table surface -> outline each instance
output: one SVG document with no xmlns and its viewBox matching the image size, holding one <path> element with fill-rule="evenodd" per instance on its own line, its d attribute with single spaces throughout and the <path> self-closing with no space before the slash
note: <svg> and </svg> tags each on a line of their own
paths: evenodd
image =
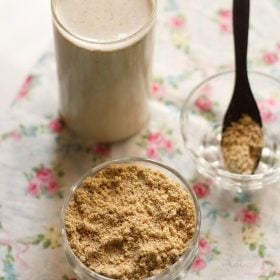
<svg viewBox="0 0 280 280">
<path fill-rule="evenodd" d="M 68 136 L 63 124 L 58 119 L 58 106 L 55 59 L 53 50 L 49 49 L 41 56 L 36 65 L 28 75 L 0 121 L 0 206 L 0 279 L 11 280 L 21 279 L 26 280 L 67 280 L 75 278 L 65 259 L 60 237 L 60 213 L 63 201 L 69 186 L 87 170 L 101 162 L 111 159 L 127 156 L 136 156 L 147 157 L 161 161 L 176 168 L 188 179 L 199 199 L 202 212 L 202 225 L 198 256 L 187 279 L 234 280 L 238 278 L 268 280 L 280 279 L 280 222 L 279 218 L 280 212 L 280 185 L 276 184 L 254 193 L 237 193 L 228 192 L 197 175 L 189 155 L 185 152 L 180 134 L 179 115 L 182 103 L 192 88 L 204 79 L 216 73 L 233 68 L 233 46 L 231 22 L 231 1 L 220 0 L 214 1 L 202 1 L 160 0 L 157 24 L 154 71 L 154 80 L 151 93 L 151 119 L 149 125 L 134 137 L 124 142 L 113 145 L 105 145 L 99 144 L 86 146 Z M 254 70 L 264 72 L 280 79 L 280 0 L 256 0 L 252 2 L 249 56 L 249 67 Z M 267 105 L 262 115 L 269 121 L 274 121 L 272 108 L 279 100 L 267 100 Z M 197 105 L 202 111 L 206 108 L 200 101 Z M 4 57 L 11 64 L 15 58 Z"/>
</svg>

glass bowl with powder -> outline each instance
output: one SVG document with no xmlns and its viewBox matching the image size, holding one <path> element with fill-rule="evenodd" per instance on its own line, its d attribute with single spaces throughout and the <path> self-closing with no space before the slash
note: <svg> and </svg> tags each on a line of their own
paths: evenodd
<svg viewBox="0 0 280 280">
<path fill-rule="evenodd" d="M 238 123 L 233 126 L 233 130 L 227 133 L 227 138 L 222 149 L 221 144 L 222 136 L 221 138 L 223 119 L 231 98 L 233 90 L 235 77 L 234 72 L 230 71 L 210 77 L 201 83 L 191 91 L 183 106 L 181 113 L 181 130 L 186 148 L 190 153 L 194 160 L 198 171 L 203 175 L 211 179 L 220 186 L 227 189 L 237 191 L 252 190 L 261 188 L 265 185 L 271 184 L 279 180 L 280 174 L 280 129 L 279 125 L 280 113 L 280 81 L 270 76 L 256 72 L 249 72 L 249 78 L 251 86 L 261 114 L 263 125 L 263 140 L 259 137 L 261 134 L 259 130 L 252 121 L 246 116 Z M 246 167 L 252 168 L 255 163 L 249 160 L 254 159 L 254 153 L 259 152 L 262 147 L 261 157 L 256 170 L 253 174 L 247 172 Z M 242 131 L 246 131 L 247 138 L 241 139 Z M 247 145 L 247 149 L 241 149 Z M 247 158 L 249 154 L 252 158 Z"/>
<path fill-rule="evenodd" d="M 107 162 L 92 169 L 79 180 L 71 189 L 69 194 L 64 203 L 62 214 L 62 237 L 67 260 L 79 279 L 111 280 L 115 279 L 126 280 L 175 280 L 185 276 L 197 256 L 200 225 L 200 212 L 197 198 L 183 177 L 176 170 L 157 162 L 139 158 L 128 158 Z"/>
</svg>

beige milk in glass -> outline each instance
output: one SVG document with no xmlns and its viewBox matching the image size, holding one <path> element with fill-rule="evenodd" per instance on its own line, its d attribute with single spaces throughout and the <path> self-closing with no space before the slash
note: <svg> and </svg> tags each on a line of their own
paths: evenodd
<svg viewBox="0 0 280 280">
<path fill-rule="evenodd" d="M 52 7 L 54 26 L 54 32 L 60 94 L 60 112 L 70 131 L 80 137 L 91 141 L 110 142 L 121 140 L 133 135 L 141 129 L 148 119 L 148 100 L 151 83 L 151 73 L 153 46 L 153 29 L 156 5 L 156 0 L 52 0 Z"/>
</svg>

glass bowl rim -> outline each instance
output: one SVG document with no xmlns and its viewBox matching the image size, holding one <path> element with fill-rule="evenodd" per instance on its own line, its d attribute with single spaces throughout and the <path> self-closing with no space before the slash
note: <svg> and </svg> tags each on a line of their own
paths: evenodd
<svg viewBox="0 0 280 280">
<path fill-rule="evenodd" d="M 95 277 L 101 280 L 116 280 L 97 273 L 90 269 L 80 261 L 71 248 L 67 237 L 64 220 L 65 220 L 65 215 L 70 201 L 75 191 L 86 177 L 93 175 L 110 165 L 115 164 L 124 164 L 131 163 L 148 164 L 152 166 L 158 167 L 162 169 L 167 171 L 175 176 L 188 191 L 190 195 L 194 205 L 196 217 L 195 233 L 189 246 L 182 256 L 173 264 L 165 270 L 157 274 L 145 279 L 148 280 L 155 280 L 162 275 L 163 276 L 167 271 L 178 263 L 183 259 L 187 258 L 192 252 L 197 245 L 199 240 L 201 223 L 201 213 L 199 203 L 195 193 L 185 178 L 177 171 L 173 168 L 169 166 L 159 162 L 153 160 L 137 157 L 126 157 L 107 161 L 92 168 L 78 179 L 72 186 L 68 192 L 64 200 L 62 209 L 60 217 L 61 221 L 61 231 L 63 242 L 63 247 L 65 252 L 68 252 L 75 261 L 79 266 L 80 270 L 87 275 L 91 277 Z"/>
<path fill-rule="evenodd" d="M 190 152 L 196 163 L 197 156 L 196 152 L 192 149 L 188 147 L 187 142 L 188 136 L 184 129 L 185 125 L 185 117 L 188 111 L 188 107 L 193 96 L 198 90 L 200 88 L 207 84 L 211 81 L 226 75 L 235 75 L 235 70 L 229 70 L 227 71 L 221 72 L 213 75 L 203 80 L 190 91 L 182 106 L 180 114 L 180 125 L 181 133 L 185 148 Z M 265 179 L 270 177 L 271 175 L 280 174 L 280 167 L 270 171 L 266 173 L 254 174 L 246 175 L 248 174 L 238 174 L 227 171 L 220 168 L 215 169 L 216 175 L 220 176 L 221 178 L 240 181 L 249 183 L 255 181 L 265 180 Z M 268 74 L 257 71 L 248 71 L 248 76 L 252 75 L 261 76 L 262 78 L 266 78 L 271 80 L 279 84 L 279 90 L 280 88 L 280 80 L 275 77 Z M 212 166 L 207 162 L 205 160 L 205 164 L 203 167 L 209 170 L 214 170 Z"/>
</svg>

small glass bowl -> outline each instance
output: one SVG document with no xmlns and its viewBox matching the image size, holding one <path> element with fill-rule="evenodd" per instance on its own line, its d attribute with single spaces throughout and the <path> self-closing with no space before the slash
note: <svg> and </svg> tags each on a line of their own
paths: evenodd
<svg viewBox="0 0 280 280">
<path fill-rule="evenodd" d="M 68 262 L 79 279 L 86 280 L 115 280 L 96 273 L 87 267 L 76 257 L 69 244 L 65 228 L 64 220 L 69 203 L 76 189 L 80 187 L 84 179 L 89 176 L 93 176 L 103 169 L 112 164 L 135 164 L 151 168 L 162 172 L 167 176 L 180 183 L 184 190 L 189 193 L 194 203 L 196 218 L 196 227 L 194 236 L 189 247 L 177 262 L 159 274 L 152 277 L 147 278 L 147 280 L 175 280 L 185 276 L 187 272 L 191 267 L 198 253 L 198 245 L 200 229 L 200 221 L 201 221 L 199 204 L 196 196 L 183 177 L 175 170 L 163 164 L 150 160 L 138 158 L 127 158 L 110 161 L 102 164 L 92 169 L 81 178 L 72 187 L 69 194 L 66 198 L 63 206 L 61 220 L 62 218 L 62 233 L 63 245 Z"/>
<path fill-rule="evenodd" d="M 250 84 L 262 116 L 265 146 L 264 146 L 259 164 L 255 174 L 251 175 L 242 175 L 229 172 L 225 167 L 220 146 L 223 119 L 229 104 L 233 91 L 235 74 L 231 71 L 212 76 L 193 89 L 184 104 L 181 113 L 181 130 L 186 148 L 191 154 L 198 170 L 201 174 L 211 179 L 224 188 L 237 191 L 251 190 L 260 188 L 265 185 L 273 183 L 279 180 L 280 172 L 280 128 L 279 124 L 280 116 L 280 81 L 267 75 L 256 72 L 249 72 L 249 76 Z"/>
</svg>

